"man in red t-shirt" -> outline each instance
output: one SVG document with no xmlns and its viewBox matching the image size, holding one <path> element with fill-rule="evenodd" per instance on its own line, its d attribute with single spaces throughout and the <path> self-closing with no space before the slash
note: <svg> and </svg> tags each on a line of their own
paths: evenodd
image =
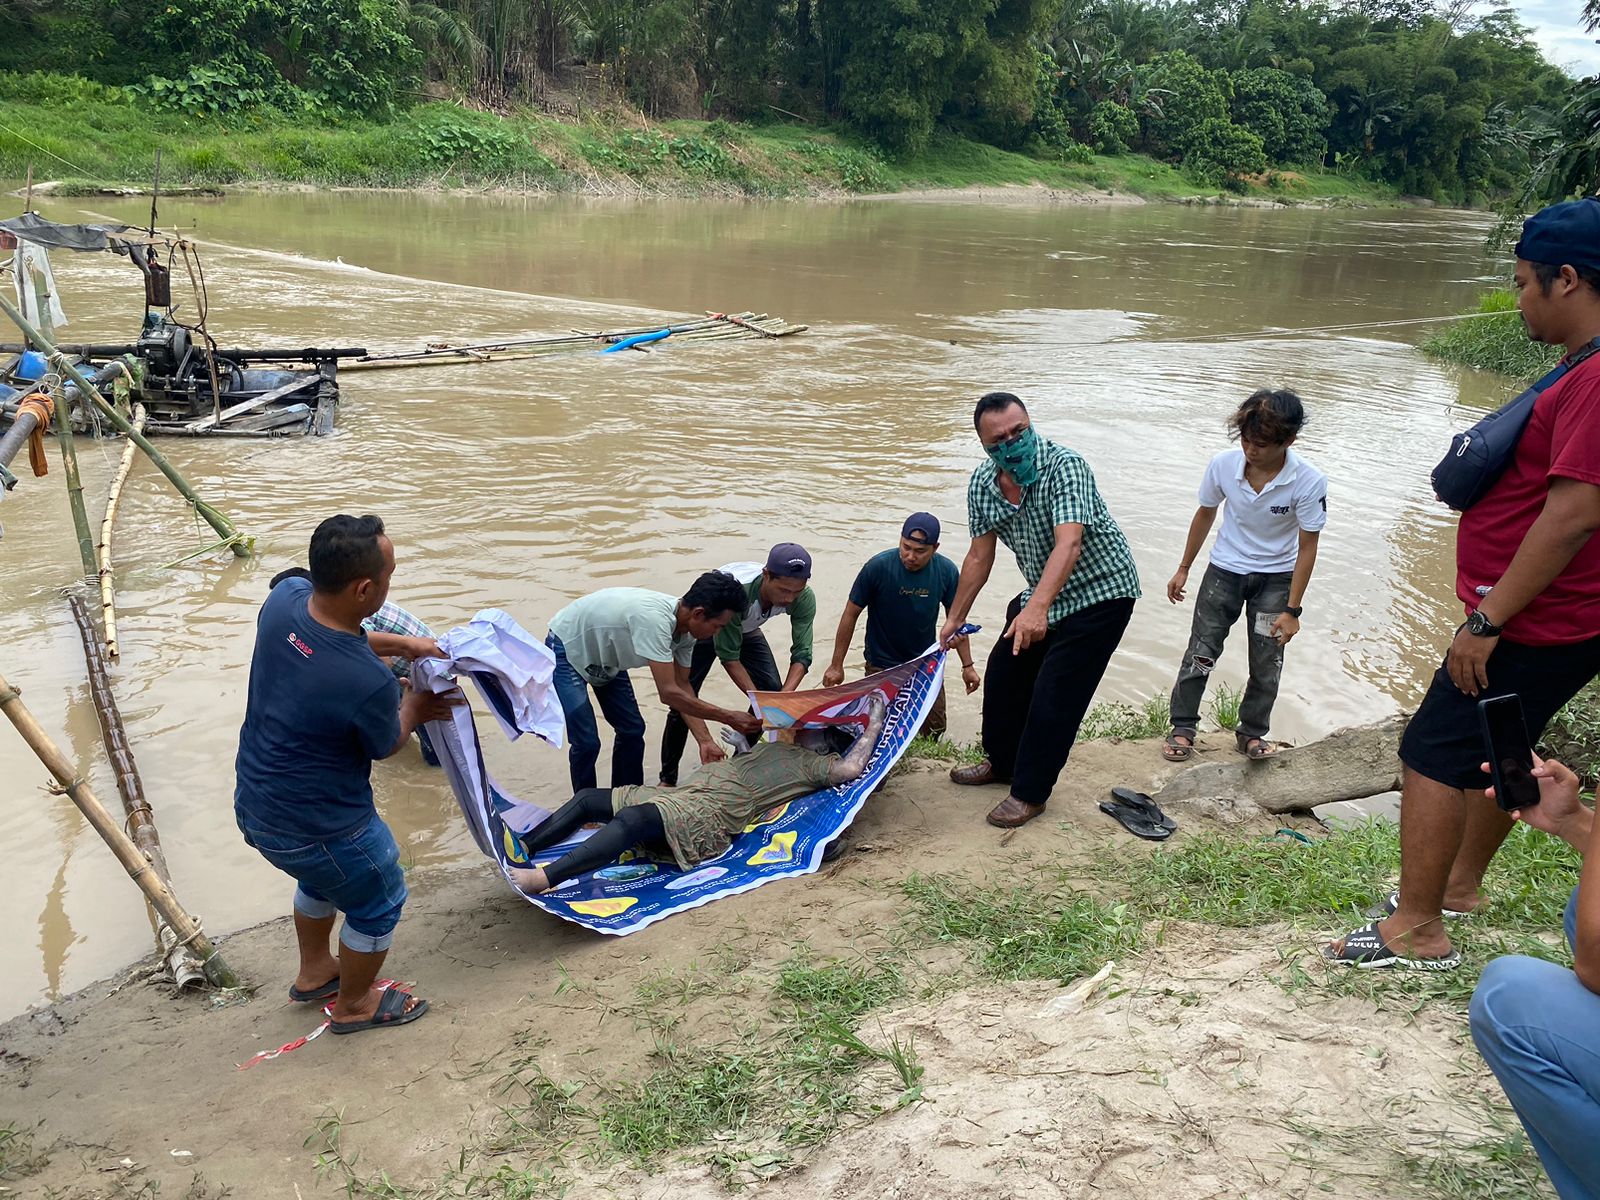
<svg viewBox="0 0 1600 1200">
<path fill-rule="evenodd" d="M 1369 915 L 1379 919 L 1330 945 L 1325 952 L 1334 961 L 1360 966 L 1447 970 L 1460 965 L 1441 917 L 1474 911 L 1485 870 L 1514 823 L 1485 795 L 1484 750 L 1476 706 L 1483 697 L 1520 694 L 1530 738 L 1537 738 L 1550 718 L 1600 671 L 1600 538 L 1591 537 L 1600 526 L 1600 352 L 1600 198 L 1554 204 L 1526 220 L 1516 251 L 1517 304 L 1532 340 L 1565 347 L 1572 368 L 1539 396 L 1507 472 L 1459 521 L 1456 590 L 1468 613 L 1402 741 L 1401 887 Z"/>
</svg>

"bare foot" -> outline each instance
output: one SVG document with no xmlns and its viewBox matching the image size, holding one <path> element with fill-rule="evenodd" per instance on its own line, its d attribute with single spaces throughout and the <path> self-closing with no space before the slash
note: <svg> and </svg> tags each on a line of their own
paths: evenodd
<svg viewBox="0 0 1600 1200">
<path fill-rule="evenodd" d="M 541 894 L 551 890 L 546 872 L 541 868 L 525 868 L 513 867 L 508 870 L 512 881 L 525 894 Z"/>
</svg>

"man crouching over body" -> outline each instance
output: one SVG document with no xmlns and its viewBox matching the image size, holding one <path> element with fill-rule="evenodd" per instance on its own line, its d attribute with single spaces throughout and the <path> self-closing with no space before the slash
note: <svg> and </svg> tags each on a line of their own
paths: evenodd
<svg viewBox="0 0 1600 1200">
<path fill-rule="evenodd" d="M 638 786 L 585 789 L 522 839 L 529 858 L 565 840 L 586 823 L 603 822 L 602 827 L 568 854 L 544 867 L 511 869 L 512 881 L 525 893 L 538 894 L 614 861 L 623 853 L 638 846 L 668 849 L 679 868 L 686 871 L 725 852 L 735 836 L 760 815 L 778 805 L 825 788 L 851 782 L 862 775 L 882 732 L 886 710 L 880 697 L 872 697 L 866 728 L 843 756 L 825 752 L 822 731 L 803 731 L 799 736 L 806 745 L 760 741 L 748 752 L 703 766 L 686 786 Z"/>
</svg>

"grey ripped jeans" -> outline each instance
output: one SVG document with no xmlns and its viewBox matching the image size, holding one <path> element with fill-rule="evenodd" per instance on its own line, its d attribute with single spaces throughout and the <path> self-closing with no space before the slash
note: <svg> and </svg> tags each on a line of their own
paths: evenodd
<svg viewBox="0 0 1600 1200">
<path fill-rule="evenodd" d="M 1219 659 L 1229 632 L 1243 611 L 1247 618 L 1249 678 L 1240 706 L 1237 735 L 1243 738 L 1265 737 L 1281 679 L 1284 648 L 1265 631 L 1287 605 L 1292 572 L 1239 574 L 1209 564 L 1197 593 L 1190 639 L 1171 697 L 1172 730 L 1193 737 L 1199 724 L 1200 708 L 1208 678 Z"/>
</svg>

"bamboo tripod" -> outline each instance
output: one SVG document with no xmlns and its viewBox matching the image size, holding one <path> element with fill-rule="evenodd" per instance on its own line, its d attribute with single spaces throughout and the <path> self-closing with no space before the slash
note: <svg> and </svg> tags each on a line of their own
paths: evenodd
<svg viewBox="0 0 1600 1200">
<path fill-rule="evenodd" d="M 208 981 L 218 987 L 239 987 L 241 981 L 205 935 L 199 922 L 184 909 L 170 886 L 110 814 L 87 783 L 75 774 L 70 760 L 50 738 L 22 702 L 18 691 L 0 674 L 0 708 L 53 776 L 62 792 L 68 796 L 111 849 L 123 867 L 173 933 L 178 945 L 192 948 Z"/>
</svg>

